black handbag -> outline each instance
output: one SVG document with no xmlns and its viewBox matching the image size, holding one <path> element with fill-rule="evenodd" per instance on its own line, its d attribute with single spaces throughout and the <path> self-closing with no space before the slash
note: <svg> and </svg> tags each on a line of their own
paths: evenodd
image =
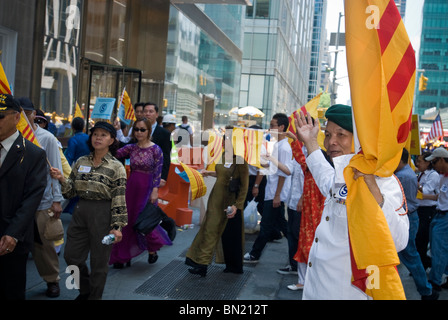
<svg viewBox="0 0 448 320">
<path fill-rule="evenodd" d="M 235 166 L 233 170 L 232 175 L 231 175 L 228 188 L 229 192 L 234 193 L 238 193 L 240 188 L 240 180 L 239 178 L 235 178 L 233 177 L 236 167 L 236 163 Z"/>
<path fill-rule="evenodd" d="M 160 207 L 156 206 L 149 202 L 148 202 L 137 218 L 132 228 L 137 232 L 143 235 L 147 235 L 151 232 L 160 224 L 162 228 L 166 230 L 169 237 L 172 242 L 176 235 L 176 226 L 174 220 L 166 215 L 164 211 Z"/>
</svg>

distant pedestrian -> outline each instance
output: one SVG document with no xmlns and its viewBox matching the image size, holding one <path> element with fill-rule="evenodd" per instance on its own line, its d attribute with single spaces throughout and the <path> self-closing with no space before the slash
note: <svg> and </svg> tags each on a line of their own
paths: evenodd
<svg viewBox="0 0 448 320">
<path fill-rule="evenodd" d="M 442 287 L 448 287 L 446 281 L 442 284 L 442 276 L 446 271 L 448 264 L 448 175 L 448 152 L 444 147 L 439 147 L 432 152 L 431 156 L 425 158 L 425 160 L 430 161 L 434 169 L 441 175 L 440 184 L 440 192 L 437 201 L 437 213 L 431 222 L 430 231 L 431 265 L 431 269 L 429 273 L 429 280 L 435 290 L 440 291 Z"/>
<path fill-rule="evenodd" d="M 407 214 L 409 219 L 409 239 L 406 248 L 398 253 L 400 260 L 411 273 L 417 288 L 417 291 L 420 293 L 422 300 L 434 300 L 438 298 L 438 293 L 432 289 L 432 285 L 428 282 L 425 270 L 415 245 L 415 238 L 417 233 L 419 220 L 417 211 L 418 205 L 416 196 L 418 187 L 417 176 L 408 164 L 409 156 L 409 152 L 405 149 L 403 149 L 402 156 L 395 172 L 395 174 L 400 181 L 406 197 Z"/>
<path fill-rule="evenodd" d="M 289 198 L 287 202 L 288 226 L 287 230 L 288 250 L 289 265 L 283 268 L 278 269 L 277 272 L 281 274 L 297 274 L 297 262 L 294 258 L 298 248 L 300 226 L 302 210 L 302 197 L 304 189 L 304 176 L 301 165 L 295 160 L 293 160 L 293 169 L 291 173 L 291 184 Z"/>
<path fill-rule="evenodd" d="M 440 185 L 440 176 L 438 172 L 433 169 L 431 162 L 424 159 L 431 155 L 431 152 L 424 152 L 423 154 L 418 156 L 416 163 L 419 172 L 418 179 L 418 187 L 421 195 L 417 200 L 419 205 L 417 210 L 419 222 L 418 230 L 415 241 L 417 250 L 421 258 L 425 270 L 431 266 L 431 259 L 428 255 L 430 234 L 430 224 L 437 211 L 437 201 Z"/>
<path fill-rule="evenodd" d="M 272 240 L 278 233 L 279 229 L 286 237 L 287 233 L 287 222 L 285 218 L 285 205 L 289 197 L 289 192 L 291 185 L 291 173 L 293 170 L 293 159 L 291 147 L 286 136 L 286 132 L 289 125 L 288 117 L 282 113 L 277 113 L 272 118 L 270 123 L 271 137 L 276 136 L 278 142 L 275 143 L 271 157 L 275 157 L 277 161 L 287 167 L 288 173 L 282 172 L 273 162 L 269 163 L 269 171 L 267 174 L 267 182 L 265 192 L 264 206 L 263 213 L 260 225 L 260 231 L 250 252 L 245 254 L 244 259 L 244 263 L 257 263 L 267 242 Z"/>
<path fill-rule="evenodd" d="M 90 151 L 87 142 L 89 137 L 87 133 L 84 132 L 85 122 L 81 117 L 76 117 L 72 120 L 72 124 L 71 124 L 73 132 L 73 136 L 68 140 L 68 144 L 65 153 L 66 158 L 70 165 L 73 165 L 74 162 L 82 156 L 90 154 Z"/>
<path fill-rule="evenodd" d="M 143 116 L 150 121 L 151 125 L 151 140 L 162 149 L 163 155 L 163 164 L 161 177 L 160 188 L 166 185 L 171 162 L 171 150 L 172 146 L 171 139 L 171 135 L 169 131 L 163 128 L 157 124 L 157 120 L 159 113 L 159 109 L 156 103 L 150 102 L 144 103 L 143 112 Z"/>
<path fill-rule="evenodd" d="M 182 119 L 181 117 L 182 123 L 177 127 L 182 130 L 178 131 L 179 138 L 178 142 L 179 140 L 180 145 L 185 146 L 193 146 L 193 130 L 191 126 L 188 122 L 188 117 L 186 116 L 182 116 Z"/>
</svg>

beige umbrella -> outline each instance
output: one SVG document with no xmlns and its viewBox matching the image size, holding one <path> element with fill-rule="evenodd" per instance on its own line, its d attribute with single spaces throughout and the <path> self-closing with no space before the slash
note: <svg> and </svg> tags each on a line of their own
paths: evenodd
<svg viewBox="0 0 448 320">
<path fill-rule="evenodd" d="M 241 116 L 245 116 L 247 115 L 253 117 L 264 117 L 265 115 L 262 111 L 255 107 L 251 106 L 247 106 L 238 110 L 238 115 Z"/>
</svg>

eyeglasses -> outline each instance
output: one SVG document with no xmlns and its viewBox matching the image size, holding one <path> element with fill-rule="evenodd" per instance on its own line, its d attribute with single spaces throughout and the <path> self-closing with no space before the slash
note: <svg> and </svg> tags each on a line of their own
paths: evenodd
<svg viewBox="0 0 448 320">
<path fill-rule="evenodd" d="M 47 123 L 47 121 L 43 119 L 36 118 L 34 121 L 34 123 L 38 124 Z"/>
<path fill-rule="evenodd" d="M 143 132 L 149 131 L 147 130 L 149 129 L 140 128 L 139 128 L 132 129 L 136 132 L 140 132 L 138 131 Z"/>
<path fill-rule="evenodd" d="M 14 114 L 17 112 L 1 112 L 0 115 L 0 120 L 3 119 L 8 115 Z"/>
</svg>

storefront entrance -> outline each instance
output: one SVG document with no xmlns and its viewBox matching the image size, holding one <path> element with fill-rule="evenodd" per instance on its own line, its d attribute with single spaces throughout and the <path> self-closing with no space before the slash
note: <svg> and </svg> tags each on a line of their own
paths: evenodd
<svg viewBox="0 0 448 320">
<path fill-rule="evenodd" d="M 85 83 L 87 95 L 86 101 L 89 101 L 89 107 L 87 108 L 84 102 L 81 109 L 87 121 L 87 126 L 91 117 L 91 113 L 95 105 L 97 98 L 115 98 L 116 102 L 110 119 L 112 122 L 116 119 L 118 111 L 120 98 L 125 88 L 133 105 L 140 101 L 141 94 L 142 74 L 141 70 L 134 69 L 117 66 L 105 65 L 90 61 L 84 64 L 85 67 L 83 71 L 88 75 Z"/>
</svg>

